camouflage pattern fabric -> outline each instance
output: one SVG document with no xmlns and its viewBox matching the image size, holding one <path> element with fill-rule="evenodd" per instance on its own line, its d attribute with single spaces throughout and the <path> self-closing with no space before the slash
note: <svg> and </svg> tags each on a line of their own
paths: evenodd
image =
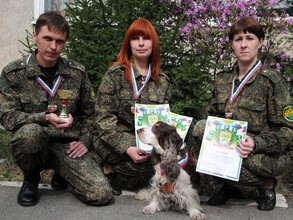
<svg viewBox="0 0 293 220">
<path fill-rule="evenodd" d="M 36 76 L 43 75 L 39 67 L 34 54 L 31 55 L 22 59 L 12 62 L 5 67 L 0 78 L 0 122 L 6 129 L 13 132 L 13 137 L 11 141 L 11 147 L 13 156 L 16 163 L 24 172 L 39 172 L 44 169 L 53 168 L 62 176 L 67 180 L 73 191 L 76 196 L 83 201 L 96 205 L 102 205 L 107 203 L 112 197 L 112 193 L 111 188 L 103 174 L 99 165 L 90 155 L 89 153 L 78 159 L 71 159 L 66 152 L 68 143 L 72 141 L 81 141 L 90 148 L 92 145 L 92 120 L 94 113 L 94 99 L 91 95 L 92 87 L 87 75 L 83 66 L 75 62 L 59 57 L 57 73 L 54 80 L 54 85 L 59 73 L 62 77 L 62 81 L 59 89 L 73 90 L 73 94 L 68 101 L 67 106 L 67 112 L 73 115 L 74 121 L 72 127 L 62 131 L 55 128 L 50 124 L 46 124 L 45 117 L 48 104 L 54 104 L 58 106 L 58 110 L 55 113 L 59 116 L 61 107 L 61 102 L 57 96 L 51 97 L 46 92 L 36 81 Z"/>
<path fill-rule="evenodd" d="M 135 101 L 131 84 L 124 79 L 124 69 L 119 65 L 114 65 L 105 74 L 98 90 L 95 110 L 96 112 L 96 116 L 94 126 L 94 147 L 96 152 L 100 155 L 102 159 L 112 164 L 121 179 L 125 178 L 128 181 L 120 181 L 121 188 L 136 188 L 139 184 L 135 184 L 141 182 L 148 183 L 148 179 L 153 175 L 153 167 L 144 163 L 135 164 L 124 152 L 131 146 L 136 146 L 134 129 L 134 115 L 131 111 L 131 107 L 136 103 L 134 102 L 146 104 L 162 104 L 170 102 L 169 79 L 165 74 L 161 73 L 159 77 L 159 81 L 157 84 L 151 77 L 139 100 Z M 138 73 L 134 65 L 134 71 L 137 83 L 138 89 L 140 89 L 142 85 L 142 78 Z"/>
<path fill-rule="evenodd" d="M 250 79 L 236 100 L 231 104 L 229 104 L 230 91 L 233 78 L 238 75 L 235 67 L 229 71 L 224 71 L 217 76 L 213 97 L 208 111 L 209 115 L 223 117 L 228 110 L 233 113 L 233 119 L 248 122 L 248 135 L 254 139 L 255 143 L 255 147 L 253 153 L 246 158 L 244 158 L 239 182 L 235 182 L 229 181 L 229 183 L 239 188 L 254 188 L 262 183 L 263 179 L 269 177 L 276 177 L 282 175 L 290 165 L 292 160 L 293 128 L 293 123 L 287 120 L 283 116 L 283 111 L 286 106 L 292 106 L 292 100 L 288 91 L 288 87 L 283 79 L 277 72 L 270 69 L 266 69 L 262 68 L 257 74 Z M 206 120 L 201 120 L 195 126 L 193 130 L 193 138 L 201 141 L 203 136 Z M 198 144 L 194 148 L 199 148 Z M 217 180 L 215 186 L 218 187 Z"/>
</svg>

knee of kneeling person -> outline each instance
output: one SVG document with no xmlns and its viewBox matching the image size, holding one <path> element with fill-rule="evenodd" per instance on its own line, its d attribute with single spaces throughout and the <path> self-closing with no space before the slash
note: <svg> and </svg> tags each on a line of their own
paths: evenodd
<svg viewBox="0 0 293 220">
<path fill-rule="evenodd" d="M 31 124 L 27 124 L 18 129 L 13 136 L 11 140 L 11 144 L 12 150 L 17 148 L 24 152 L 25 153 L 35 153 L 39 151 L 39 147 L 44 145 L 47 141 L 43 131 L 42 126 L 33 123 Z"/>
<path fill-rule="evenodd" d="M 94 192 L 90 193 L 89 192 L 86 196 L 86 203 L 90 204 L 88 205 L 99 206 L 108 205 L 113 203 L 114 202 L 114 198 L 112 193 L 112 189 L 110 187 L 100 186 L 96 188 Z"/>
</svg>

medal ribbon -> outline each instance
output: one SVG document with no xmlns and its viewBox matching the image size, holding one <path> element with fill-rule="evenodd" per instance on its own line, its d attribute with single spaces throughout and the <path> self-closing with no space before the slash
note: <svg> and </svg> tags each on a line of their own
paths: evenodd
<svg viewBox="0 0 293 220">
<path fill-rule="evenodd" d="M 56 95 L 56 91 L 57 92 L 62 80 L 62 78 L 60 74 L 59 75 L 56 82 L 55 83 L 52 89 L 50 89 L 50 87 L 38 76 L 37 75 L 36 80 L 45 91 L 47 91 L 47 93 L 51 96 L 49 97 L 54 97 Z"/>
<path fill-rule="evenodd" d="M 235 79 L 233 79 L 231 91 L 229 102 L 231 104 L 236 100 L 238 96 L 241 92 L 245 86 L 248 81 L 258 72 L 262 65 L 261 61 L 259 61 L 247 75 L 243 80 L 234 93 L 235 81 Z"/>
<path fill-rule="evenodd" d="M 148 72 L 145 80 L 142 86 L 138 91 L 138 89 L 135 77 L 134 71 L 132 67 L 131 65 L 131 73 L 132 85 L 133 89 L 134 99 L 137 100 L 139 99 L 149 80 L 151 76 L 151 67 L 149 64 Z"/>
</svg>

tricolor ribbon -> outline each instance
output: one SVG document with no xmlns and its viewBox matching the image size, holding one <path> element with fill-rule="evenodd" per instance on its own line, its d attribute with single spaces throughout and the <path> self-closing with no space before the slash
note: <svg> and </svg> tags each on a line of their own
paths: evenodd
<svg viewBox="0 0 293 220">
<path fill-rule="evenodd" d="M 259 61 L 251 70 L 246 76 L 238 87 L 234 93 L 235 83 L 235 78 L 233 79 L 231 91 L 229 102 L 231 104 L 236 100 L 238 96 L 241 92 L 245 86 L 248 81 L 258 72 L 262 65 L 261 61 Z"/>
<path fill-rule="evenodd" d="M 133 89 L 134 99 L 137 100 L 139 99 L 143 91 L 147 85 L 148 82 L 151 76 L 151 67 L 149 64 L 148 72 L 145 80 L 142 86 L 138 91 L 138 89 L 135 77 L 134 71 L 131 65 L 131 73 L 132 85 Z"/>
<path fill-rule="evenodd" d="M 55 96 L 62 81 L 62 78 L 60 74 L 59 75 L 56 82 L 55 83 L 52 89 L 38 76 L 37 75 L 36 80 L 41 86 L 50 96 L 50 97 L 54 97 Z"/>
</svg>

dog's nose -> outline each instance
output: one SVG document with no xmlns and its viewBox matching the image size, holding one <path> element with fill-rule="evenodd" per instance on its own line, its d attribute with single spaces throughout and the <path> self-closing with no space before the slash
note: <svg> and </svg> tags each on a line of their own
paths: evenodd
<svg viewBox="0 0 293 220">
<path fill-rule="evenodd" d="M 137 130 L 137 133 L 141 133 L 145 130 L 142 128 L 141 128 Z"/>
</svg>

